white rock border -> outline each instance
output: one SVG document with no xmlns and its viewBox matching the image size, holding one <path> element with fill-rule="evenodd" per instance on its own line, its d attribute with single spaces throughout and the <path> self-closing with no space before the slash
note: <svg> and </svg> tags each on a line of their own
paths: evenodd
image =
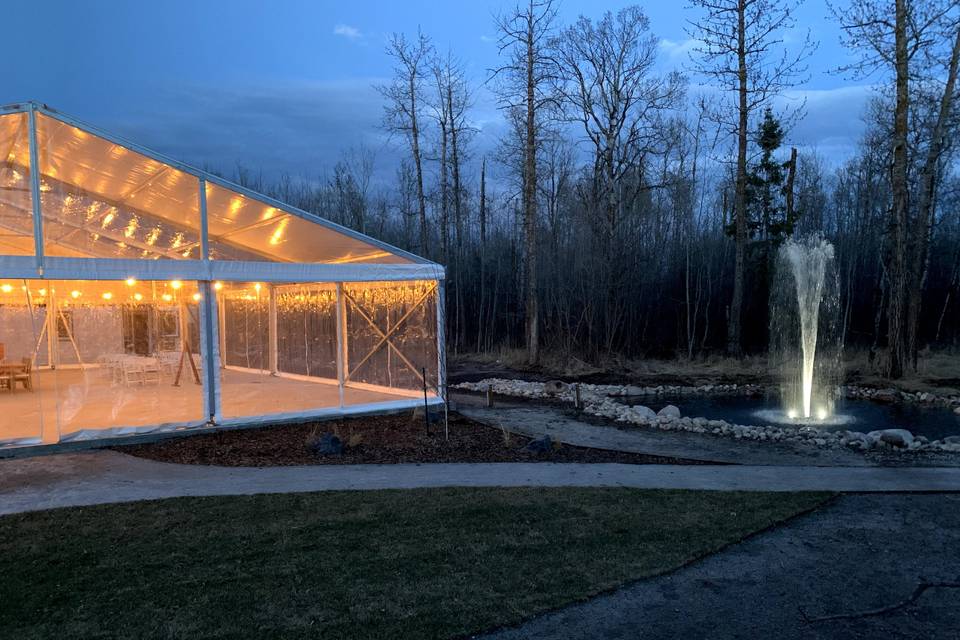
<svg viewBox="0 0 960 640">
<path fill-rule="evenodd" d="M 741 425 L 698 417 L 655 414 L 646 406 L 629 406 L 614 399 L 627 396 L 690 395 L 703 394 L 754 395 L 764 392 L 762 385 L 717 385 L 640 387 L 628 385 L 606 385 L 580 384 L 580 398 L 585 413 L 621 422 L 668 431 L 682 431 L 764 442 L 789 442 L 836 449 L 847 448 L 860 451 L 881 450 L 900 452 L 915 451 L 939 451 L 960 453 L 960 436 L 951 436 L 942 440 L 929 441 L 925 436 L 914 436 L 903 429 L 891 429 L 866 433 L 851 431 L 824 432 L 813 427 L 767 426 Z M 491 378 L 479 381 L 456 384 L 452 388 L 476 392 L 490 391 L 499 395 L 536 399 L 556 399 L 572 405 L 575 401 L 574 385 L 564 385 L 559 393 L 547 393 L 545 383 L 501 378 Z M 903 394 L 894 390 L 881 390 L 883 396 L 889 399 L 941 404 L 960 407 L 960 398 L 920 394 Z M 847 387 L 844 391 L 849 397 L 878 398 L 866 387 Z"/>
</svg>

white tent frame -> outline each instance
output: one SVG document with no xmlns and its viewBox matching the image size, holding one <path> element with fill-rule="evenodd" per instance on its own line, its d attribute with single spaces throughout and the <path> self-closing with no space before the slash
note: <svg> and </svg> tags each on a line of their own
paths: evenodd
<svg viewBox="0 0 960 640">
<path fill-rule="evenodd" d="M 28 120 L 30 183 L 34 244 L 34 256 L 0 255 L 0 277 L 11 279 L 34 280 L 167 280 L 197 281 L 199 287 L 200 351 L 203 358 L 203 402 L 204 420 L 184 425 L 163 424 L 147 427 L 114 427 L 84 431 L 59 441 L 104 438 L 113 436 L 188 428 L 251 424 L 399 409 L 423 405 L 422 395 L 407 400 L 351 405 L 344 404 L 344 386 L 369 386 L 350 382 L 346 359 L 347 347 L 346 309 L 347 301 L 342 285 L 357 282 L 435 281 L 437 312 L 437 384 L 429 404 L 443 405 L 446 397 L 445 330 L 445 270 L 443 266 L 373 238 L 148 149 L 36 102 L 0 106 L 0 115 L 26 113 Z M 41 203 L 41 172 L 37 136 L 37 112 L 193 176 L 198 182 L 201 259 L 137 259 L 57 257 L 44 255 L 43 217 Z M 218 282 L 309 283 L 334 283 L 337 289 L 337 335 L 339 407 L 261 416 L 224 419 L 221 409 L 219 313 L 213 283 Z M 338 263 L 334 264 L 214 260 L 210 259 L 206 193 L 206 182 L 216 185 L 408 260 L 409 264 Z M 275 331 L 271 346 L 271 364 L 275 363 Z M 396 349 L 387 332 L 385 339 L 389 349 Z M 11 444 L 36 444 L 36 439 L 31 439 Z"/>
</svg>

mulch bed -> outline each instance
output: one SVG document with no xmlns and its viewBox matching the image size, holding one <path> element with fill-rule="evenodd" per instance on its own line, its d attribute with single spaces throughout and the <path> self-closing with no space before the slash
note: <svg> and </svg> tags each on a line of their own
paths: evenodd
<svg viewBox="0 0 960 640">
<path fill-rule="evenodd" d="M 412 419 L 409 413 L 395 415 L 368 416 L 341 420 L 224 431 L 174 438 L 153 443 L 110 447 L 119 452 L 163 462 L 228 466 L 281 466 L 335 464 L 444 463 L 463 462 L 561 462 L 659 464 L 694 464 L 698 462 L 658 456 L 611 451 L 556 444 L 552 450 L 542 453 L 526 450 L 530 438 L 503 432 L 455 413 L 450 413 L 449 440 L 444 437 L 443 424 L 433 425 L 428 435 L 422 419 Z M 344 444 L 343 454 L 334 456 L 320 456 L 308 450 L 308 441 L 325 433 L 334 433 Z"/>
</svg>

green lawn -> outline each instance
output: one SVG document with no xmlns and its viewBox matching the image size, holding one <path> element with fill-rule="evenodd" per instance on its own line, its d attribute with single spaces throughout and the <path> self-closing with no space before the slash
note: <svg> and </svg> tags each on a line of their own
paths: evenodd
<svg viewBox="0 0 960 640">
<path fill-rule="evenodd" d="M 431 490 L 323 493 L 180 499 L 48 511 L 0 518 L 0 638 L 358 638 L 419 638 L 454 637 L 520 621 L 525 617 L 611 589 L 625 582 L 669 570 L 830 499 L 828 494 L 653 491 L 625 489 L 447 489 Z"/>
</svg>

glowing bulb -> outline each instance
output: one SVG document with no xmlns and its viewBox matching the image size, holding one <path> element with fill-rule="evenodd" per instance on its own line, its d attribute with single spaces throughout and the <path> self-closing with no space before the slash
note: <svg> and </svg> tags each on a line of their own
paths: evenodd
<svg viewBox="0 0 960 640">
<path fill-rule="evenodd" d="M 825 421 L 828 417 L 828 413 L 826 409 L 824 408 L 819 408 L 817 411 L 817 419 L 821 421 Z"/>
<path fill-rule="evenodd" d="M 41 297 L 46 296 L 47 292 L 48 291 L 44 288 L 40 288 L 42 289 L 39 289 L 38 293 Z"/>
<path fill-rule="evenodd" d="M 260 292 L 262 287 L 263 286 L 259 283 L 255 283 L 254 287 L 257 292 Z"/>
<path fill-rule="evenodd" d="M 113 296 L 111 292 L 106 292 L 102 294 L 103 299 L 106 300 L 111 300 Z"/>
<path fill-rule="evenodd" d="M 140 302 L 143 298 L 142 294 L 138 293 L 135 293 L 134 295 L 134 299 L 139 302 L 139 300 Z"/>
<path fill-rule="evenodd" d="M 9 293 L 12 291 L 13 287 L 9 284 L 5 284 L 1 286 L 0 285 L 0 290 L 5 293 Z"/>
<path fill-rule="evenodd" d="M 171 286 L 174 290 L 179 290 L 182 286 L 182 282 L 178 280 L 175 280 L 170 282 Z"/>
<path fill-rule="evenodd" d="M 77 299 L 81 296 L 81 292 L 77 290 L 73 290 L 70 295 L 73 299 Z"/>
<path fill-rule="evenodd" d="M 196 301 L 200 301 L 201 297 L 202 296 L 198 293 L 194 293 L 196 294 L 193 294 L 193 300 Z"/>
<path fill-rule="evenodd" d="M 171 294 L 163 294 L 162 299 L 167 302 L 168 302 L 172 301 L 173 297 Z"/>
<path fill-rule="evenodd" d="M 136 280 L 135 278 L 131 277 L 126 280 L 126 284 L 131 287 L 135 285 L 137 281 Z"/>
<path fill-rule="evenodd" d="M 795 420 L 798 416 L 798 412 L 794 409 L 790 409 L 787 413 L 787 417 L 791 420 Z"/>
<path fill-rule="evenodd" d="M 216 291 L 220 291 L 223 287 L 223 283 L 221 282 L 215 282 L 214 284 L 214 288 Z"/>
</svg>

